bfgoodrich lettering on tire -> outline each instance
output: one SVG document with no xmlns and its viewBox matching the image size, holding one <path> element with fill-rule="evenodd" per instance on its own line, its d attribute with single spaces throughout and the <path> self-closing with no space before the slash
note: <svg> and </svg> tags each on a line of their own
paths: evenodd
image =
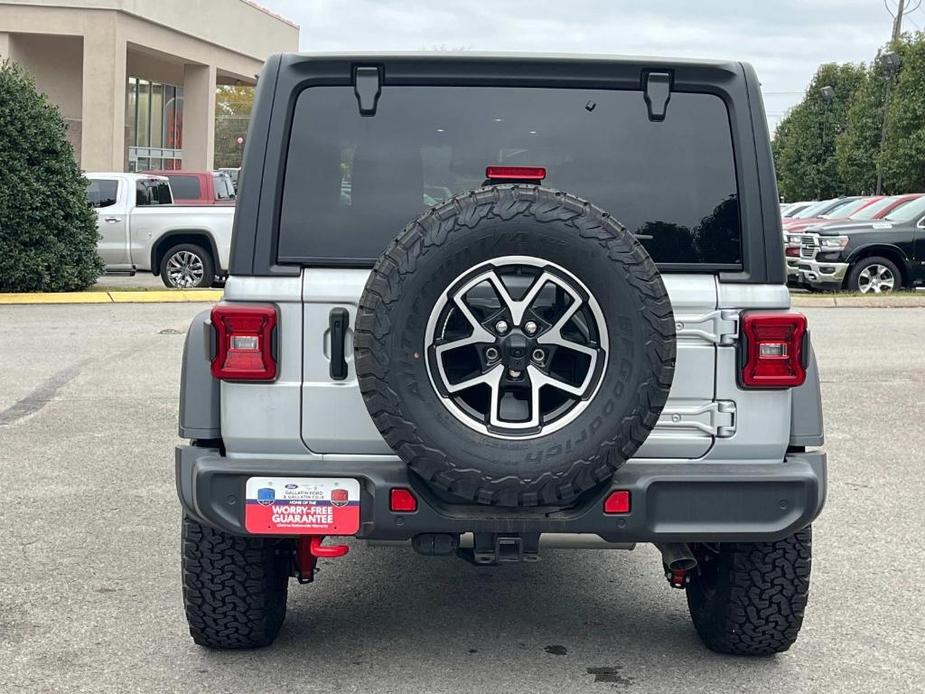
<svg viewBox="0 0 925 694">
<path fill-rule="evenodd" d="M 604 211 L 577 197 L 537 186 L 505 185 L 482 188 L 434 207 L 405 228 L 376 264 L 359 304 L 355 337 L 357 375 L 367 408 L 387 443 L 428 483 L 463 500 L 506 506 L 563 505 L 609 478 L 637 450 L 656 423 L 671 387 L 675 356 L 675 333 L 670 301 L 654 263 L 636 239 Z"/>
</svg>

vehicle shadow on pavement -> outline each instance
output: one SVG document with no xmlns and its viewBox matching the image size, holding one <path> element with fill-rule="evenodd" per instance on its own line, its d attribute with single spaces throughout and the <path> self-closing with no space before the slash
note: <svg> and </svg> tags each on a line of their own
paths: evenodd
<svg viewBox="0 0 925 694">
<path fill-rule="evenodd" d="M 478 568 L 454 558 L 423 558 L 408 548 L 370 547 L 353 542 L 350 555 L 342 559 L 324 562 L 313 586 L 290 585 L 289 613 L 278 641 L 267 649 L 245 653 L 210 653 L 206 659 L 226 669 L 230 661 L 246 660 L 249 678 L 260 672 L 272 679 L 275 668 L 284 662 L 288 681 L 300 671 L 316 679 L 320 668 L 336 680 L 347 676 L 358 692 L 373 689 L 381 677 L 405 679 L 401 691 L 462 691 L 479 681 L 486 685 L 529 691 L 598 684 L 620 688 L 638 685 L 647 690 L 679 684 L 698 672 L 696 682 L 728 686 L 737 673 L 746 678 L 760 669 L 770 676 L 788 669 L 783 659 L 725 658 L 702 647 L 688 617 L 684 593 L 671 589 L 662 575 L 658 553 L 648 545 L 633 552 L 546 550 L 540 562 Z"/>
</svg>

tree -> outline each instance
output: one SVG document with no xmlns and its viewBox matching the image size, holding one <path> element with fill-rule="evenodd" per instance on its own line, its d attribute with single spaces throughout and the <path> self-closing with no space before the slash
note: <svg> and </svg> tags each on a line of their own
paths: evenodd
<svg viewBox="0 0 925 694">
<path fill-rule="evenodd" d="M 854 194 L 871 193 L 876 190 L 877 168 L 877 158 L 879 157 L 886 74 L 880 62 L 878 53 L 878 57 L 866 72 L 853 98 L 848 110 L 844 131 L 838 136 L 836 150 L 836 167 L 838 175 L 845 186 L 846 192 Z"/>
<path fill-rule="evenodd" d="M 254 88 L 247 86 L 220 86 L 216 91 L 215 154 L 215 167 L 240 167 L 244 147 L 238 143 L 238 138 L 242 138 L 246 135 L 254 100 Z"/>
<path fill-rule="evenodd" d="M 39 94 L 31 77 L 18 65 L 6 60 L 0 66 L 0 250 L 0 291 L 11 292 L 81 290 L 92 284 L 101 273 L 103 267 L 96 250 L 98 238 L 95 215 L 87 202 L 86 183 L 77 166 L 73 150 L 66 137 L 66 126 L 60 114 L 43 93 Z"/>
<path fill-rule="evenodd" d="M 904 35 L 901 41 L 894 43 L 894 49 L 901 58 L 900 72 L 895 81 L 889 105 L 886 135 L 880 162 L 883 170 L 884 190 L 891 193 L 912 192 L 925 192 L 925 34 L 920 32 L 913 35 Z"/>
<path fill-rule="evenodd" d="M 844 193 L 846 185 L 839 176 L 836 164 L 836 143 L 839 133 L 845 128 L 848 109 L 855 92 L 865 79 L 865 67 L 861 65 L 828 63 L 820 66 L 809 86 L 802 102 L 793 108 L 781 122 L 775 135 L 773 146 L 778 172 L 780 192 L 786 200 L 832 197 Z"/>
</svg>

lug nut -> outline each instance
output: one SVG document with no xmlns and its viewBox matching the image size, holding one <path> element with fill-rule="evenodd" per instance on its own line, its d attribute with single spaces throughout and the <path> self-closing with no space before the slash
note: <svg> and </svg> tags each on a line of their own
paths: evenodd
<svg viewBox="0 0 925 694">
<path fill-rule="evenodd" d="M 533 361 L 540 363 L 544 362 L 546 356 L 543 349 L 538 348 L 533 351 L 532 356 Z"/>
<path fill-rule="evenodd" d="M 495 327 L 496 332 L 500 334 L 504 334 L 508 331 L 509 327 L 508 323 L 504 320 L 500 320 L 496 322 Z"/>
<path fill-rule="evenodd" d="M 494 347 L 488 347 L 485 351 L 485 356 L 488 361 L 494 361 L 498 359 L 499 355 L 498 350 Z"/>
<path fill-rule="evenodd" d="M 524 325 L 524 331 L 529 335 L 533 335 L 537 331 L 538 327 L 537 323 L 533 321 L 527 321 Z"/>
</svg>

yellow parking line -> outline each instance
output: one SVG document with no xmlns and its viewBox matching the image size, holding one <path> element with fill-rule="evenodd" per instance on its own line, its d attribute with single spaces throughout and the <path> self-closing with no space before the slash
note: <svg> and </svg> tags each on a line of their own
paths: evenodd
<svg viewBox="0 0 925 694">
<path fill-rule="evenodd" d="M 106 292 L 63 292 L 61 293 L 0 293 L 0 304 L 70 304 L 93 303 L 110 303 L 111 299 Z"/>
<path fill-rule="evenodd" d="M 190 302 L 216 302 L 222 299 L 223 290 L 157 290 L 155 291 L 67 292 L 57 293 L 0 293 L 0 304 L 15 304 L 19 305 L 38 304 L 88 304 L 111 303 L 167 303 Z"/>
</svg>

